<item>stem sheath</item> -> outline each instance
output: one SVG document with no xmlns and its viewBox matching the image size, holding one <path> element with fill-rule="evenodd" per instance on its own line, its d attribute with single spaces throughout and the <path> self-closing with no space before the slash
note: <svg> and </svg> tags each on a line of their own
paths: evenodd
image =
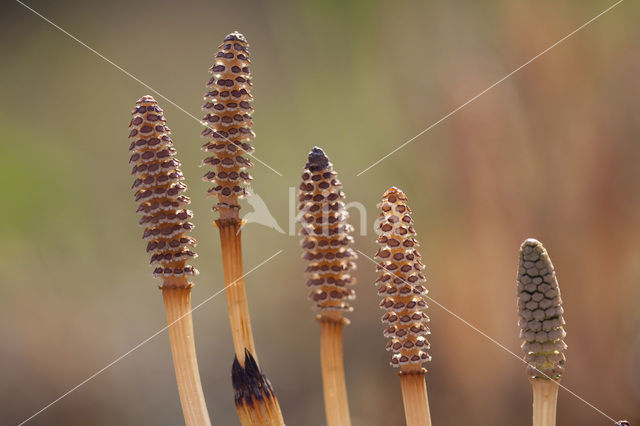
<svg viewBox="0 0 640 426">
<path fill-rule="evenodd" d="M 326 312 L 318 317 L 321 327 L 321 358 L 324 398 L 327 422 L 327 426 L 351 426 L 344 371 L 343 358 L 343 339 L 342 334 L 345 321 L 340 312 Z"/>
<path fill-rule="evenodd" d="M 406 421 L 407 426 L 431 426 L 431 422 L 426 383 L 424 371 L 401 372 L 401 383 Z"/>
<path fill-rule="evenodd" d="M 556 418 L 557 396 L 559 387 L 557 383 L 551 380 L 540 378 L 530 379 L 533 391 L 533 426 L 556 426 Z"/>
</svg>

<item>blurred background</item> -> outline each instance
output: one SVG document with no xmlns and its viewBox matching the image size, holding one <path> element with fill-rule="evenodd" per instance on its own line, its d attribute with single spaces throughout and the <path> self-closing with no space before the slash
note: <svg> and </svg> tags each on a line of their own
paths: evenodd
<svg viewBox="0 0 640 426">
<path fill-rule="evenodd" d="M 640 50 L 640 4 L 628 0 L 360 177 L 357 173 L 611 5 L 613 1 L 521 1 L 385 2 L 381 1 L 97 2 L 32 0 L 26 3 L 199 118 L 213 53 L 226 34 L 237 29 L 245 34 L 251 45 L 254 78 L 256 155 L 284 176 L 256 163 L 253 189 L 263 198 L 284 230 L 289 226 L 289 187 L 297 187 L 308 151 L 315 145 L 325 148 L 341 178 L 347 198 L 366 205 L 368 229 L 356 232 L 356 248 L 372 255 L 377 251 L 372 228 L 380 195 L 393 184 L 409 196 L 428 274 L 430 296 L 519 355 L 515 277 L 519 244 L 529 236 L 543 241 L 556 267 L 564 301 L 568 350 L 564 385 L 612 417 L 640 421 L 640 166 Z M 127 136 L 130 110 L 140 96 L 151 93 L 164 107 L 193 202 L 199 258 L 193 263 L 201 271 L 192 294 L 195 305 L 223 287 L 218 235 L 199 164 L 202 158 L 199 123 L 14 1 L 0 5 L 0 179 L 3 195 L 0 213 L 0 425 L 17 424 L 164 326 L 163 304 L 144 249 L 132 195 Z M 260 360 L 277 393 L 288 425 L 324 425 L 319 353 L 319 329 L 307 297 L 299 239 L 252 223 L 243 230 L 246 271 L 281 249 L 285 252 L 247 277 L 247 289 Z M 437 306 L 430 307 L 432 356 L 427 378 L 433 422 L 437 425 L 530 425 L 531 394 L 522 363 Z M 183 423 L 166 331 L 32 420 L 32 425 L 175 425 Z M 355 310 L 345 334 L 346 371 L 353 425 L 400 425 L 404 422 L 399 380 L 388 363 L 374 282 L 376 266 L 360 256 Z M 199 362 L 209 408 L 216 425 L 238 425 L 229 376 L 233 354 L 225 300 L 221 294 L 194 312 Z M 558 425 L 607 425 L 610 421 L 563 390 L 559 394 Z"/>
</svg>

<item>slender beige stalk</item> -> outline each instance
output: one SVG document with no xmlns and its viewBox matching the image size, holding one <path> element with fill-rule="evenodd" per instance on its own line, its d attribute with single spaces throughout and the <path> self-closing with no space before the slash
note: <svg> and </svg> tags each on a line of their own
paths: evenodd
<svg viewBox="0 0 640 426">
<path fill-rule="evenodd" d="M 387 311 L 381 319 L 387 326 L 383 334 L 388 337 L 387 350 L 394 352 L 390 365 L 400 368 L 401 384 L 407 426 L 430 426 L 431 422 L 423 363 L 432 359 L 427 352 L 430 346 L 426 338 L 430 333 L 426 323 L 430 320 L 424 311 L 427 307 L 424 297 L 428 290 L 421 284 L 427 280 L 422 273 L 424 266 L 420 261 L 421 256 L 416 249 L 418 245 L 409 206 L 405 194 L 399 189 L 393 187 L 386 191 L 379 206 L 381 210 L 378 221 L 378 231 L 380 235 L 377 242 L 381 245 L 375 257 L 379 260 L 377 270 L 381 273 L 376 283 L 379 284 L 378 294 L 383 297 L 379 307 Z"/>
<path fill-rule="evenodd" d="M 565 336 L 562 301 L 554 268 L 547 252 L 541 243 L 534 239 L 526 239 L 521 246 L 517 278 L 518 292 L 518 304 L 520 320 L 522 346 L 528 366 L 527 370 L 533 392 L 533 426 L 555 426 L 558 385 L 564 372 L 565 357 L 564 352 L 567 347 L 564 341 Z"/>
<path fill-rule="evenodd" d="M 147 240 L 147 252 L 151 254 L 151 264 L 155 264 L 154 276 L 163 278 L 162 290 L 168 324 L 172 354 L 180 398 L 186 425 L 191 426 L 211 425 L 202 389 L 197 362 L 191 313 L 190 293 L 193 284 L 188 281 L 188 277 L 198 274 L 194 267 L 186 264 L 187 260 L 197 257 L 191 249 L 197 242 L 185 234 L 194 227 L 189 221 L 193 214 L 185 208 L 191 201 L 183 194 L 186 189 L 173 146 L 162 110 L 151 96 L 145 96 L 136 102 L 130 126 L 130 162 L 133 166 L 135 199 L 139 204 L 137 212 L 141 215 L 139 224 L 144 227 L 143 239 Z"/>
<path fill-rule="evenodd" d="M 321 313 L 316 317 L 321 326 L 321 360 L 326 417 L 328 426 L 347 426 L 351 425 L 343 364 L 342 334 L 343 326 L 349 322 L 343 317 L 343 313 L 353 311 L 349 301 L 355 298 L 355 293 L 351 287 L 356 280 L 350 275 L 355 266 L 356 253 L 349 247 L 353 240 L 350 234 L 352 227 L 346 222 L 349 216 L 343 201 L 345 197 L 333 166 L 321 148 L 314 147 L 309 154 L 302 176 L 299 197 L 299 220 L 302 226 L 301 232 L 304 257 L 308 262 L 306 271 L 309 277 L 307 285 L 310 289 L 309 298 Z"/>
<path fill-rule="evenodd" d="M 222 250 L 222 259 L 227 300 L 231 329 L 236 357 L 244 362 L 245 348 L 257 359 L 248 306 L 245 284 L 243 277 L 243 271 L 241 237 L 241 220 L 227 219 L 220 219 L 215 222 L 219 230 Z"/>
<path fill-rule="evenodd" d="M 331 318 L 327 315 L 318 316 L 318 320 L 321 328 L 321 361 L 324 396 L 327 424 L 330 426 L 344 426 L 351 425 L 344 371 L 343 358 L 343 327 L 347 320 L 343 318 L 341 312 L 331 312 L 335 318 Z"/>
<path fill-rule="evenodd" d="M 556 426 L 556 415 L 557 397 L 559 386 L 557 383 L 551 380 L 542 378 L 531 378 L 530 381 L 532 385 L 533 393 L 533 426 Z"/>
<path fill-rule="evenodd" d="M 403 399 L 405 415 L 407 426 L 430 426 L 431 424 L 425 376 L 424 371 L 416 371 L 418 372 L 401 373 L 401 384 Z"/>
<path fill-rule="evenodd" d="M 162 290 L 165 307 L 171 345 L 172 354 L 181 403 L 186 425 L 211 425 L 203 393 L 196 356 L 192 318 L 191 311 L 190 288 L 163 288 Z"/>
</svg>

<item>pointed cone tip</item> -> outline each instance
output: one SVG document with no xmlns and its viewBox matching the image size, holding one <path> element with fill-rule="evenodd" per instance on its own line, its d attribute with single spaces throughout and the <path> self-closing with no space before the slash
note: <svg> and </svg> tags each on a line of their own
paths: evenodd
<svg viewBox="0 0 640 426">
<path fill-rule="evenodd" d="M 532 238 L 526 238 L 519 248 L 521 252 L 533 250 L 538 252 L 541 253 L 546 251 L 546 250 L 542 243 L 536 239 Z"/>
<path fill-rule="evenodd" d="M 150 95 L 144 95 L 135 103 L 138 104 L 157 104 L 157 101 Z"/>
<path fill-rule="evenodd" d="M 396 202 L 398 199 L 402 201 L 406 201 L 408 199 L 407 198 L 403 191 L 398 188 L 394 186 L 393 186 L 388 189 L 387 189 L 383 195 L 383 200 L 387 200 L 391 202 Z"/>
<path fill-rule="evenodd" d="M 316 146 L 309 152 L 308 159 L 308 163 L 307 167 L 311 165 L 318 166 L 322 168 L 326 168 L 329 164 L 329 160 L 324 151 L 320 148 Z"/>
<path fill-rule="evenodd" d="M 237 41 L 246 42 L 247 41 L 245 36 L 241 33 L 236 30 L 230 33 L 225 37 L 224 41 Z"/>
<path fill-rule="evenodd" d="M 541 242 L 534 238 L 527 238 L 522 244 L 522 246 L 542 246 Z"/>
</svg>

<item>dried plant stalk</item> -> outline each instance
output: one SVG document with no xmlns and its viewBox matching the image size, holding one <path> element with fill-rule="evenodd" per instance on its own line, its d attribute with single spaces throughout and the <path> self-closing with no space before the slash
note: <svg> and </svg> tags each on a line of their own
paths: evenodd
<svg viewBox="0 0 640 426">
<path fill-rule="evenodd" d="M 357 254 L 348 246 L 353 240 L 349 234 L 353 228 L 347 223 L 348 215 L 343 201 L 344 197 L 337 175 L 324 152 L 315 146 L 310 153 L 303 173 L 299 196 L 299 220 L 302 225 L 301 233 L 303 237 L 301 244 L 304 251 L 304 257 L 309 263 L 306 271 L 309 276 L 307 284 L 310 289 L 309 298 L 320 312 L 317 317 L 321 327 L 321 359 L 325 407 L 328 425 L 351 425 L 343 364 L 342 335 L 343 326 L 349 322 L 342 315 L 353 310 L 349 302 L 356 296 L 351 288 L 355 281 L 350 272 L 355 268 L 354 260 Z"/>
<path fill-rule="evenodd" d="M 563 352 L 566 348 L 562 302 L 554 268 L 547 252 L 541 243 L 534 239 L 527 239 L 521 246 L 517 279 L 518 287 L 518 300 L 522 345 L 528 367 L 527 371 L 532 385 L 533 395 L 533 426 L 555 426 L 558 385 L 564 371 L 565 357 Z"/>
<path fill-rule="evenodd" d="M 223 222 L 219 219 L 216 223 L 219 229 L 222 249 L 222 257 L 225 285 L 227 286 L 225 291 L 226 295 L 235 352 L 237 357 L 240 352 L 242 360 L 246 348 L 257 358 L 249 314 L 245 283 L 243 276 L 243 271 L 240 222 Z"/>
<path fill-rule="evenodd" d="M 163 282 L 161 287 L 166 310 L 173 360 L 184 418 L 187 425 L 211 425 L 202 389 L 197 362 L 191 313 L 190 293 L 193 284 L 188 281 L 188 277 L 198 272 L 185 261 L 197 256 L 191 249 L 197 242 L 185 234 L 194 227 L 189 221 L 193 213 L 185 208 L 191 201 L 183 193 L 187 187 L 182 183 L 183 175 L 179 168 L 180 162 L 174 158 L 175 151 L 162 110 L 151 96 L 145 96 L 137 102 L 132 114 L 129 137 L 132 141 L 130 146 L 131 156 L 130 162 L 133 166 L 135 200 L 139 203 L 138 212 L 141 216 L 140 225 L 144 227 L 143 239 L 148 241 L 147 252 L 151 253 L 151 263 L 158 265 L 154 271 L 154 276 L 162 278 Z"/>
<path fill-rule="evenodd" d="M 431 359 L 427 352 L 429 345 L 426 337 L 430 332 L 426 324 L 430 320 L 423 310 L 428 307 L 424 299 L 427 289 L 422 285 L 426 280 L 422 272 L 424 266 L 420 261 L 421 256 L 416 249 L 418 244 L 406 196 L 401 190 L 393 187 L 386 191 L 379 206 L 381 210 L 378 222 L 378 231 L 380 235 L 377 241 L 381 245 L 375 257 L 379 260 L 377 269 L 381 274 L 376 282 L 379 286 L 378 293 L 383 298 L 380 304 L 381 308 L 387 311 L 381 319 L 387 326 L 383 334 L 389 339 L 386 349 L 395 352 L 391 359 L 391 365 L 400 368 L 401 381 L 407 426 L 419 426 L 431 425 L 425 376 L 426 370 L 422 367 L 423 363 Z"/>
<path fill-rule="evenodd" d="M 242 425 L 247 426 L 261 426 L 284 425 L 280 407 L 270 382 L 261 372 L 255 360 L 249 351 L 246 351 L 242 366 L 235 356 L 232 368 L 232 380 L 235 396 L 235 405 Z"/>
<path fill-rule="evenodd" d="M 431 425 L 427 391 L 425 378 L 425 374 L 420 372 L 413 372 L 409 373 L 401 373 L 401 384 L 404 406 L 406 425 L 414 425 L 427 426 Z"/>
<path fill-rule="evenodd" d="M 335 313 L 341 317 L 334 320 L 327 319 L 327 316 L 319 316 L 321 328 L 321 358 L 322 374 L 325 408 L 328 426 L 341 425 L 351 425 L 344 370 L 342 336 L 343 326 L 346 322 L 339 313 Z"/>
<path fill-rule="evenodd" d="M 172 353 L 179 391 L 180 398 L 186 425 L 209 425 L 210 422 L 202 389 L 195 349 L 192 318 L 191 311 L 190 288 L 163 288 L 163 297 L 166 311 L 167 323 L 170 324 L 169 331 Z"/>
<path fill-rule="evenodd" d="M 239 216 L 240 207 L 239 200 L 247 195 L 246 185 L 253 179 L 245 170 L 253 165 L 246 156 L 254 151 L 252 144 L 255 135 L 252 130 L 251 77 L 248 44 L 244 36 L 236 31 L 226 37 L 215 55 L 215 62 L 209 70 L 213 75 L 207 84 L 209 90 L 205 95 L 203 124 L 207 126 L 202 132 L 202 136 L 208 140 L 203 146 L 203 150 L 214 154 L 204 159 L 203 164 L 214 168 L 205 174 L 204 180 L 216 183 L 208 191 L 208 195 L 217 197 L 218 201 L 214 208 L 219 214 L 219 219 L 215 222 L 220 234 L 227 302 L 236 360 L 241 368 L 248 368 L 244 360 L 251 359 L 260 375 L 252 330 L 245 287 L 242 258 L 241 233 L 242 222 Z M 253 404 L 237 411 L 243 422 L 245 409 L 252 415 L 258 415 L 261 406 Z M 271 418 L 282 419 L 277 400 L 271 388 L 270 397 L 275 402 L 270 408 L 277 411 Z"/>
</svg>

